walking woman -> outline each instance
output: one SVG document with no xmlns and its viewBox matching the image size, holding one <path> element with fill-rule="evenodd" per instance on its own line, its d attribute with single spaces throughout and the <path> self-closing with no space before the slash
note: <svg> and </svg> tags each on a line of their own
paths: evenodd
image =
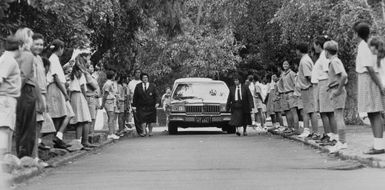
<svg viewBox="0 0 385 190">
<path fill-rule="evenodd" d="M 243 135 L 247 137 L 247 130 L 246 132 L 247 125 L 251 125 L 252 124 L 251 117 L 251 112 L 254 107 L 253 98 L 249 89 L 249 88 L 241 83 L 242 78 L 238 75 L 234 77 L 233 76 L 234 86 L 230 88 L 230 92 L 228 98 L 226 107 L 228 111 L 231 111 L 231 119 L 229 123 L 230 126 L 236 127 L 236 135 L 240 136 L 241 134 L 240 130 L 243 126 Z"/>
<path fill-rule="evenodd" d="M 153 83 L 149 83 L 149 77 L 147 74 L 143 73 L 142 72 L 141 77 L 142 83 L 140 83 L 136 86 L 133 98 L 133 106 L 136 107 L 137 113 L 138 122 L 141 126 L 142 128 L 142 132 L 140 136 L 144 137 L 147 130 L 146 131 L 147 126 L 149 130 L 148 133 L 149 136 L 152 136 L 152 129 L 156 122 L 157 112 L 157 107 L 159 107 L 160 98 L 157 91 L 155 86 Z"/>
<path fill-rule="evenodd" d="M 66 148 L 70 145 L 65 144 L 63 140 L 63 134 L 70 120 L 73 115 L 73 110 L 69 103 L 69 97 L 66 90 L 65 86 L 66 80 L 59 58 L 63 54 L 64 48 L 64 44 L 61 40 L 55 39 L 52 43 L 49 48 L 54 53 L 49 57 L 50 65 L 49 70 L 47 74 L 47 81 L 48 85 L 47 90 L 47 102 L 49 115 L 51 116 L 57 131 L 56 135 L 53 141 L 55 148 Z"/>
<path fill-rule="evenodd" d="M 358 111 L 367 113 L 371 124 L 374 136 L 373 148 L 369 149 L 365 154 L 380 154 L 384 153 L 383 138 L 383 119 L 380 112 L 384 111 L 383 100 L 382 95 L 385 91 L 384 85 L 381 81 L 379 76 L 378 69 L 375 59 L 375 57 L 372 53 L 367 43 L 370 35 L 370 25 L 364 22 L 359 22 L 352 26 L 357 35 L 361 40 L 358 46 L 356 61 L 356 71 L 358 74 Z"/>
</svg>

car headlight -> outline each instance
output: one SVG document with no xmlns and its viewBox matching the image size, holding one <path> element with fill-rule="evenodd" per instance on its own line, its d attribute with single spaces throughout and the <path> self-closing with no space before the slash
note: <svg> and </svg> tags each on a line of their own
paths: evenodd
<svg viewBox="0 0 385 190">
<path fill-rule="evenodd" d="M 177 105 L 173 105 L 172 108 L 172 112 L 185 112 L 185 106 Z"/>
<path fill-rule="evenodd" d="M 226 108 L 226 104 L 222 104 L 221 106 L 220 104 L 220 111 L 222 112 L 226 112 L 227 111 Z"/>
</svg>

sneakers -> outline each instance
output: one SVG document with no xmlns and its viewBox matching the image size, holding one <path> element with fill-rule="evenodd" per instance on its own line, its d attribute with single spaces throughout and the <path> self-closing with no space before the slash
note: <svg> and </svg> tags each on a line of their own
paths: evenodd
<svg viewBox="0 0 385 190">
<path fill-rule="evenodd" d="M 320 140 L 316 140 L 316 143 L 325 143 L 329 141 L 330 141 L 330 137 L 326 134 L 323 134 L 322 138 Z"/>
<path fill-rule="evenodd" d="M 110 139 L 114 140 L 118 140 L 120 137 L 114 134 L 110 134 L 112 135 L 108 135 L 107 138 Z"/>
<path fill-rule="evenodd" d="M 347 149 L 348 146 L 347 143 L 343 143 L 339 141 L 338 141 L 335 145 L 329 148 L 329 152 L 330 154 L 338 152 L 344 149 Z"/>
<path fill-rule="evenodd" d="M 303 133 L 298 136 L 300 138 L 305 138 L 309 136 L 310 134 L 310 130 L 307 128 L 305 128 L 303 132 L 301 132 Z"/>
</svg>

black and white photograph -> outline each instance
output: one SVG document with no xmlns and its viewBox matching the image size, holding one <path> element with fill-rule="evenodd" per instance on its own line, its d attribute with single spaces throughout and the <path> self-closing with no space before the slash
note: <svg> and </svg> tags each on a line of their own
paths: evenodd
<svg viewBox="0 0 385 190">
<path fill-rule="evenodd" d="M 385 0 L 0 0 L 0 190 L 255 190 L 366 190 L 385 189 Z"/>
</svg>

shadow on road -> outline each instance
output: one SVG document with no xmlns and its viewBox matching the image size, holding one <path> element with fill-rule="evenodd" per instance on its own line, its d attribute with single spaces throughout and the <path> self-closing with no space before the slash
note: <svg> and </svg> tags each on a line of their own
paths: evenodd
<svg viewBox="0 0 385 190">
<path fill-rule="evenodd" d="M 192 131 L 187 131 L 187 130 L 185 131 L 179 131 L 177 135 L 220 135 L 227 134 L 226 132 L 218 131 L 200 131 L 196 130 Z"/>
</svg>

